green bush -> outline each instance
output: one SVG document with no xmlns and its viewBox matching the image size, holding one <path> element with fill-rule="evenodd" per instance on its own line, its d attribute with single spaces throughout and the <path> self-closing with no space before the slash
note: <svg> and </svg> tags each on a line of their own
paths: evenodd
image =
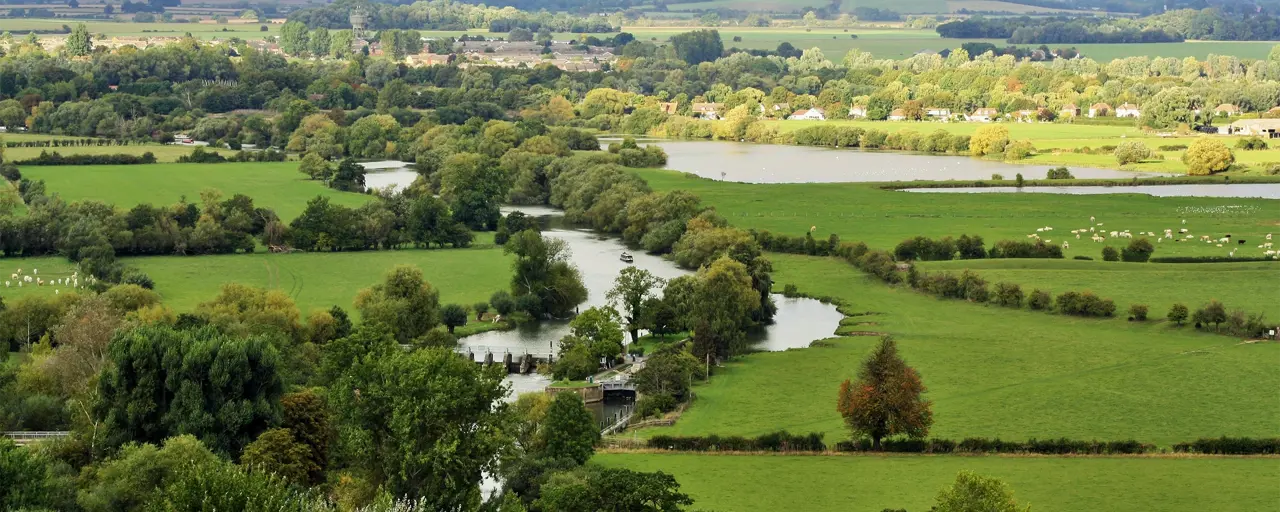
<svg viewBox="0 0 1280 512">
<path fill-rule="evenodd" d="M 1147 262 L 1155 250 L 1154 246 L 1145 238 L 1138 238 L 1132 240 L 1122 252 L 1121 257 L 1125 262 Z"/>
<path fill-rule="evenodd" d="M 1036 289 L 1029 295 L 1027 302 L 1030 309 L 1035 310 L 1047 310 L 1051 307 L 1052 301 L 1051 295 L 1048 292 Z"/>
<path fill-rule="evenodd" d="M 1120 256 L 1119 251 L 1113 247 L 1109 246 L 1105 246 L 1102 250 L 1102 256 L 1104 261 L 1120 261 Z"/>
<path fill-rule="evenodd" d="M 1148 317 L 1149 306 L 1140 304 L 1132 304 L 1129 310 L 1129 321 L 1146 321 Z"/>
<path fill-rule="evenodd" d="M 636 414 L 641 418 L 657 417 L 667 412 L 674 410 L 677 405 L 677 400 L 669 394 L 653 394 L 649 395 L 645 395 L 636 402 L 635 407 Z"/>
<path fill-rule="evenodd" d="M 1215 439 L 1204 438 L 1188 443 L 1178 443 L 1173 446 L 1173 451 L 1177 453 L 1192 453 L 1234 455 L 1280 454 L 1280 438 L 1230 438 L 1224 437 Z"/>
<path fill-rule="evenodd" d="M 1073 291 L 1069 291 L 1059 295 L 1055 300 L 1055 306 L 1058 312 L 1069 315 L 1092 317 L 1111 317 L 1117 308 L 1112 300 L 1099 298 L 1091 292 L 1078 293 Z"/>
</svg>

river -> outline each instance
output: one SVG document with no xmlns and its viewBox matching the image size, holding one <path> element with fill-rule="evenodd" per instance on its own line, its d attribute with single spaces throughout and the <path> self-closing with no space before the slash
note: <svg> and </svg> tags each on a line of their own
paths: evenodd
<svg viewBox="0 0 1280 512">
<path fill-rule="evenodd" d="M 678 170 L 711 179 L 750 183 L 800 183 L 881 182 L 923 180 L 988 180 L 996 173 L 1010 180 L 1020 173 L 1027 179 L 1044 179 L 1048 169 L 1057 166 L 1013 164 L 971 157 L 787 145 L 758 144 L 716 141 L 654 141 L 650 144 L 662 147 L 668 156 L 667 169 Z M 1137 172 L 1077 167 L 1070 167 L 1071 175 L 1084 179 L 1126 179 L 1137 177 L 1172 176 L 1166 173 Z"/>
</svg>

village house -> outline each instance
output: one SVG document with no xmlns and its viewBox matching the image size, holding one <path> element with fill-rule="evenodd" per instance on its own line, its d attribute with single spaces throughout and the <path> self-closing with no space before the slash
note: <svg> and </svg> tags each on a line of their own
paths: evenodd
<svg viewBox="0 0 1280 512">
<path fill-rule="evenodd" d="M 926 116 L 933 118 L 946 118 L 950 117 L 952 113 L 949 108 L 935 107 L 929 107 L 925 109 Z"/>
<path fill-rule="evenodd" d="M 691 112 L 694 117 L 713 120 L 717 120 L 720 119 L 720 112 L 723 108 L 723 103 L 693 103 L 691 106 Z"/>
<path fill-rule="evenodd" d="M 1038 110 L 1025 110 L 1019 110 L 1010 114 L 1012 118 L 1019 122 L 1036 122 L 1038 115 Z"/>
<path fill-rule="evenodd" d="M 865 118 L 867 115 L 867 110 L 865 105 L 852 105 L 849 110 L 849 118 Z"/>
<path fill-rule="evenodd" d="M 1237 116 L 1241 114 L 1241 110 L 1237 105 L 1223 103 L 1214 108 L 1214 114 L 1220 116 L 1227 116 L 1225 117 Z"/>
<path fill-rule="evenodd" d="M 758 107 L 759 113 L 764 114 L 769 113 L 775 116 L 781 113 L 790 112 L 790 105 L 786 102 L 781 102 L 779 103 L 775 103 L 768 106 L 761 104 Z"/>
<path fill-rule="evenodd" d="M 993 108 L 979 108 L 967 117 L 969 121 L 982 122 L 991 122 L 999 116 L 998 110 Z"/>
<path fill-rule="evenodd" d="M 891 111 L 887 119 L 887 120 L 892 121 L 902 121 L 906 120 L 905 110 L 898 108 Z"/>
<path fill-rule="evenodd" d="M 792 120 L 825 120 L 825 111 L 820 108 L 812 108 L 805 110 L 798 110 L 792 113 L 789 119 Z"/>
<path fill-rule="evenodd" d="M 678 107 L 678 102 L 659 102 L 658 105 L 659 110 L 665 114 L 669 115 L 673 115 L 677 113 Z"/>
<path fill-rule="evenodd" d="M 1137 105 L 1126 102 L 1118 107 L 1115 111 L 1117 117 L 1130 117 L 1135 118 L 1140 117 L 1140 110 Z"/>
<path fill-rule="evenodd" d="M 1077 117 L 1080 113 L 1080 108 L 1072 103 L 1070 103 L 1063 106 L 1061 110 L 1059 111 L 1059 115 L 1063 117 Z"/>
<path fill-rule="evenodd" d="M 1103 117 L 1108 116 L 1112 112 L 1112 108 L 1109 104 L 1103 103 L 1095 103 L 1088 108 L 1088 118 Z"/>
</svg>

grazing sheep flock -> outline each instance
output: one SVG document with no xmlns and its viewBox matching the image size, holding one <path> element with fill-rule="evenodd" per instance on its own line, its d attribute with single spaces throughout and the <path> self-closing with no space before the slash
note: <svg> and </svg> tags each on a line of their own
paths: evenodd
<svg viewBox="0 0 1280 512">
<path fill-rule="evenodd" d="M 1135 236 L 1129 229 L 1105 231 L 1097 229 L 1105 224 L 1098 221 L 1095 226 L 1085 228 L 1073 229 L 1069 232 L 1077 239 L 1082 239 L 1083 235 L 1088 235 L 1090 240 L 1096 243 L 1104 242 L 1109 238 L 1117 238 L 1130 239 Z M 1190 229 L 1184 227 L 1177 229 L 1176 234 L 1173 228 L 1166 228 L 1159 234 L 1153 231 L 1139 231 L 1136 235 L 1154 238 L 1156 243 L 1162 243 L 1166 238 L 1175 242 L 1182 242 L 1194 239 L 1196 235 L 1190 234 Z M 1272 234 L 1268 233 L 1264 236 L 1265 242 L 1256 247 L 1263 250 L 1262 256 L 1280 260 L 1280 250 L 1273 249 Z M 1224 234 L 1223 236 L 1199 235 L 1199 241 L 1221 247 L 1232 242 L 1232 234 Z M 1042 239 L 1040 234 L 1049 232 L 1053 230 L 1053 226 L 1044 226 L 1035 228 L 1035 233 L 1028 234 L 1026 238 L 1049 243 L 1053 241 L 1048 239 Z M 1238 248 L 1233 248 L 1227 253 L 1228 257 L 1235 258 Z M 1247 241 L 1243 239 L 1236 239 L 1237 246 L 1246 245 Z M 1070 249 L 1070 243 L 1065 241 L 1061 244 L 1063 249 Z M 1097 220 L 1095 216 L 1091 216 L 1089 220 L 1092 224 Z M 1186 225 L 1188 220 L 1182 219 L 1181 224 Z"/>
<path fill-rule="evenodd" d="M 43 287 L 47 285 L 54 289 L 55 295 L 60 293 L 60 287 L 69 287 L 73 289 L 78 289 L 97 281 L 93 276 L 86 276 L 84 284 L 82 285 L 78 271 L 73 271 L 70 276 L 53 278 L 47 280 L 38 276 L 38 269 L 31 269 L 30 275 L 26 274 L 23 269 L 19 268 L 15 272 L 11 273 L 10 280 L 4 281 L 7 288 L 15 286 L 21 288 L 28 284 L 34 285 L 38 287 Z"/>
</svg>

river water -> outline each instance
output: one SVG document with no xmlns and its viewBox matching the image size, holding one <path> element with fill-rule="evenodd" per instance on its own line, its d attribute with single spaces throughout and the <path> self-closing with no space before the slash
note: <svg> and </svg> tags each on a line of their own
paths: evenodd
<svg viewBox="0 0 1280 512">
<path fill-rule="evenodd" d="M 714 141 L 656 141 L 651 143 L 663 148 L 668 156 L 667 169 L 678 170 L 711 179 L 750 183 L 800 183 L 879 182 L 922 180 L 987 180 L 997 173 L 1010 180 L 1020 173 L 1027 179 L 1041 179 L 1046 177 L 1047 170 L 1057 166 L 1012 164 L 969 157 L 787 145 L 775 145 Z M 1136 177 L 1171 176 L 1172 174 L 1072 167 L 1070 171 L 1076 178 L 1107 179 L 1126 179 Z"/>
<path fill-rule="evenodd" d="M 900 190 L 908 192 L 931 193 L 1040 193 L 1085 195 L 1108 194 L 1144 194 L 1159 197 L 1199 197 L 1280 199 L 1280 182 L 1266 184 L 1189 184 L 1138 186 L 1076 186 L 1054 187 L 1049 186 L 1011 187 L 967 187 L 945 188 L 908 188 Z"/>
</svg>

